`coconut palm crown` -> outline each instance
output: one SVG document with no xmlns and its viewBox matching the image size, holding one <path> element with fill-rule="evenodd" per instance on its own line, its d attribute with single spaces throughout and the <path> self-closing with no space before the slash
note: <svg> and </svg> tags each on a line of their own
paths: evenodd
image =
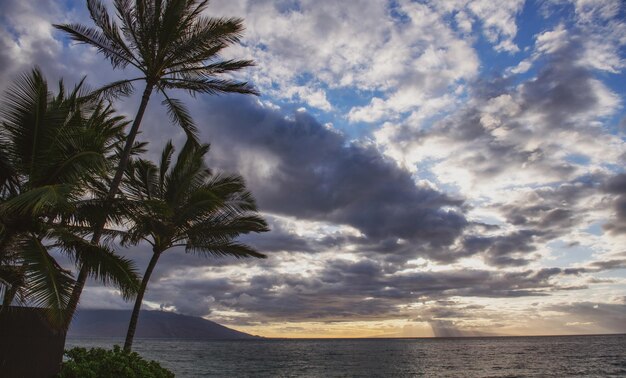
<svg viewBox="0 0 626 378">
<path fill-rule="evenodd" d="M 63 253 L 72 261 L 86 270 L 87 274 L 104 282 L 111 282 L 120 288 L 125 297 L 130 298 L 138 289 L 138 278 L 132 262 L 116 255 L 108 247 L 84 240 L 91 230 L 90 223 L 95 218 L 100 218 L 98 199 L 89 193 L 90 181 L 109 169 L 108 161 L 114 160 L 123 141 L 123 132 L 126 122 L 100 101 L 87 100 L 81 93 L 82 83 L 67 94 L 60 81 L 58 94 L 54 96 L 49 91 L 47 82 L 39 70 L 35 69 L 17 80 L 4 98 L 0 110 L 0 289 L 3 295 L 3 308 L 7 308 L 15 296 L 26 304 L 48 307 L 55 320 L 61 320 L 65 314 L 74 282 L 73 276 L 56 261 L 53 250 Z"/>
<path fill-rule="evenodd" d="M 123 190 L 129 201 L 137 203 L 128 215 L 129 222 L 127 233 L 122 239 L 123 244 L 132 245 L 144 241 L 151 245 L 153 254 L 145 273 L 136 300 L 124 348 L 130 351 L 144 293 L 153 270 L 161 254 L 172 247 L 184 247 L 186 252 L 204 256 L 224 256 L 265 258 L 264 254 L 258 252 L 251 247 L 235 240 L 241 235 L 269 231 L 266 222 L 258 214 L 255 202 L 240 176 L 213 174 L 206 166 L 203 159 L 209 149 L 209 145 L 200 145 L 188 140 L 177 157 L 176 163 L 172 165 L 174 149 L 170 141 L 164 149 L 158 166 L 147 160 L 134 160 L 130 162 L 123 185 Z"/>
<path fill-rule="evenodd" d="M 113 82 L 101 88 L 100 92 L 112 96 L 132 94 L 134 82 L 143 81 L 145 85 L 141 104 L 129 135 L 132 144 L 152 91 L 156 90 L 164 96 L 163 102 L 172 120 L 181 126 L 190 138 L 194 138 L 196 129 L 189 113 L 180 100 L 170 97 L 168 89 L 183 89 L 192 94 L 199 93 L 217 94 L 234 92 L 248 94 L 257 94 L 256 90 L 248 83 L 220 77 L 224 74 L 254 65 L 251 60 L 221 60 L 219 54 L 226 46 L 239 42 L 243 31 L 243 20 L 239 18 L 215 18 L 202 15 L 208 5 L 208 0 L 115 0 L 114 5 L 119 25 L 110 15 L 103 3 L 98 0 L 87 0 L 88 10 L 97 28 L 76 24 L 53 25 L 68 34 L 74 40 L 94 47 L 109 59 L 113 67 L 122 69 L 131 66 L 138 70 L 140 76 Z M 122 162 L 128 158 L 126 150 Z"/>
</svg>

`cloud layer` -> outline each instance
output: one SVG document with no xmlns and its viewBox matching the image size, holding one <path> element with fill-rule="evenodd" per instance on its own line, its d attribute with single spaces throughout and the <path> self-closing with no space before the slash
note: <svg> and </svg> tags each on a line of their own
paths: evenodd
<svg viewBox="0 0 626 378">
<path fill-rule="evenodd" d="M 212 1 L 211 15 L 244 16 L 247 29 L 243 43 L 227 50 L 227 57 L 253 58 L 258 66 L 242 74 L 257 85 L 263 94 L 259 99 L 240 96 L 181 98 L 189 104 L 204 139 L 212 143 L 209 162 L 214 169 L 243 174 L 273 231 L 245 239 L 271 257 L 262 261 L 206 260 L 172 250 L 162 258 L 146 296 L 146 305 L 202 316 L 263 335 L 332 335 L 348 327 L 361 327 L 360 335 L 450 335 L 624 332 L 626 207 L 624 79 L 626 36 L 625 9 L 621 1 L 509 1 L 503 4 L 482 0 L 426 1 Z M 113 70 L 93 50 L 71 44 L 51 28 L 51 23 L 71 21 L 90 22 L 83 4 L 8 0 L 0 4 L 0 87 L 4 88 L 16 74 L 39 64 L 52 82 L 61 76 L 73 83 L 85 75 L 94 87 L 130 74 Z M 180 145 L 185 135 L 167 122 L 155 96 L 146 115 L 141 138 L 150 142 L 152 155 L 170 138 Z M 112 290 L 91 283 L 81 304 L 86 307 L 129 307 Z M 141 245 L 122 252 L 146 265 L 148 249 Z M 137 97 L 115 104 L 125 115 L 134 114 Z"/>
</svg>

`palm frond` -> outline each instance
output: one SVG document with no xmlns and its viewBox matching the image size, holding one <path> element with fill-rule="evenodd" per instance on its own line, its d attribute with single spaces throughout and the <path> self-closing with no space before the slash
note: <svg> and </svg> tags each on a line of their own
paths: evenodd
<svg viewBox="0 0 626 378">
<path fill-rule="evenodd" d="M 0 152 L 0 198 L 7 198 L 15 195 L 19 192 L 20 180 L 18 173 L 14 167 L 12 163 L 8 157 L 4 152 Z M 6 151 L 5 143 L 0 142 L 0 151 Z"/>
<path fill-rule="evenodd" d="M 205 78 L 193 79 L 171 78 L 161 80 L 160 85 L 166 89 L 182 89 L 187 91 L 191 94 L 198 93 L 204 93 L 214 95 L 224 93 L 235 93 L 259 95 L 259 92 L 251 85 L 247 82 L 242 82 L 226 79 L 209 79 Z"/>
<path fill-rule="evenodd" d="M 59 230 L 53 233 L 57 241 L 55 245 L 63 250 L 69 257 L 73 259 L 75 264 L 84 268 L 90 276 L 99 281 L 105 285 L 111 284 L 118 288 L 125 299 L 130 299 L 136 294 L 139 288 L 139 278 L 136 267 L 132 261 L 116 254 L 110 249 L 105 246 L 91 243 L 65 230 Z"/>
<path fill-rule="evenodd" d="M 189 139 L 178 154 L 175 164 L 170 166 L 174 149 L 170 142 L 163 150 L 158 176 L 153 170 L 152 176 L 158 177 L 161 188 L 148 200 L 139 201 L 140 209 L 128 215 L 132 222 L 127 234 L 122 238 L 124 245 L 130 245 L 143 240 L 149 240 L 159 248 L 166 249 L 174 245 L 194 244 L 193 250 L 199 250 L 200 246 L 206 250 L 211 246 L 215 246 L 213 253 L 217 255 L 236 254 L 240 257 L 261 255 L 248 246 L 233 241 L 241 235 L 268 231 L 267 224 L 264 219 L 256 214 L 256 205 L 253 198 L 246 188 L 243 179 L 237 175 L 212 175 L 205 165 L 204 158 L 209 149 L 209 145 L 198 145 Z M 130 182 L 141 187 L 129 190 L 132 193 L 145 191 L 146 181 L 138 179 Z"/>
<path fill-rule="evenodd" d="M 267 256 L 242 243 L 232 242 L 226 242 L 218 243 L 220 242 L 212 244 L 201 244 L 187 243 L 185 246 L 185 251 L 194 254 L 206 257 L 222 257 L 231 256 L 237 258 L 245 258 L 249 257 L 262 258 L 267 258 Z"/>
<path fill-rule="evenodd" d="M 250 67 L 255 65 L 254 61 L 250 60 L 227 60 L 225 61 L 221 61 L 205 65 L 195 65 L 188 67 L 172 70 L 167 72 L 167 76 L 163 77 L 166 79 L 170 78 L 179 78 L 192 79 L 200 77 L 208 78 L 209 79 L 217 75 L 240 70 L 244 68 Z"/>
<path fill-rule="evenodd" d="M 115 0 L 114 2 L 117 13 L 117 16 L 122 22 L 121 30 L 126 39 L 128 47 L 133 50 L 137 51 L 140 57 L 147 55 L 143 45 L 139 39 L 139 34 L 136 29 L 138 24 L 137 9 L 133 6 L 133 2 L 130 0 Z"/>
<path fill-rule="evenodd" d="M 60 325 L 65 317 L 65 310 L 69 301 L 74 281 L 70 273 L 62 268 L 48 252 L 47 248 L 43 245 L 39 239 L 31 235 L 21 241 L 19 248 L 23 263 L 27 292 L 26 296 L 28 300 L 36 306 L 42 306 L 47 308 L 54 323 Z"/>
<path fill-rule="evenodd" d="M 206 188 L 212 191 L 223 198 L 224 198 L 231 207 L 236 206 L 240 211 L 247 212 L 245 211 L 255 212 L 258 210 L 254 199 L 251 193 L 247 190 L 243 177 L 236 175 L 231 175 L 217 174 L 212 177 L 210 181 L 206 184 Z"/>
<path fill-rule="evenodd" d="M 130 161 L 125 172 L 125 180 L 123 183 L 124 193 L 133 201 L 151 200 L 154 194 L 155 195 L 159 188 L 157 178 L 157 168 L 153 163 L 146 160 L 139 159 Z"/>
<path fill-rule="evenodd" d="M 209 144 L 198 145 L 192 140 L 188 139 L 178 156 L 176 163 L 166 178 L 167 182 L 165 191 L 162 198 L 171 206 L 177 207 L 186 200 L 191 192 L 202 185 L 205 180 L 210 176 L 210 172 L 206 167 L 203 159 L 209 148 Z"/>
<path fill-rule="evenodd" d="M 213 58 L 224 48 L 233 43 L 238 43 L 243 33 L 244 28 L 242 19 L 238 18 L 218 18 L 201 16 L 196 17 L 192 25 L 187 25 L 187 33 L 183 34 L 174 47 L 169 53 L 165 61 L 167 67 L 175 67 L 186 64 L 202 62 Z"/>
<path fill-rule="evenodd" d="M 252 215 L 237 215 L 226 217 L 222 219 L 206 219 L 201 222 L 196 223 L 184 231 L 187 238 L 198 243 L 203 241 L 208 242 L 216 240 L 231 240 L 243 235 L 251 233 L 259 233 L 269 231 L 268 225 L 264 219 L 257 215 Z"/>
<path fill-rule="evenodd" d="M 36 216 L 51 211 L 54 213 L 59 211 L 66 212 L 72 211 L 74 207 L 72 204 L 72 193 L 74 188 L 71 185 L 57 184 L 55 185 L 48 185 L 32 189 L 24 192 L 4 202 L 0 207 L 0 213 L 5 214 L 15 214 L 19 217 L 27 215 L 32 215 Z"/>
<path fill-rule="evenodd" d="M 134 62 L 134 57 L 131 55 L 129 56 L 125 49 L 119 46 L 113 41 L 109 40 L 105 34 L 94 28 L 92 28 L 79 24 L 55 24 L 52 26 L 67 33 L 68 33 L 71 39 L 79 43 L 83 43 L 94 47 L 108 59 L 109 59 L 114 68 L 123 68 L 130 64 L 141 70 L 141 66 Z"/>
<path fill-rule="evenodd" d="M 0 293 L 2 297 L 2 306 L 10 306 L 16 296 L 18 297 L 22 297 L 26 294 L 24 289 L 26 284 L 25 270 L 22 265 L 1 263 L 0 266 Z"/>
<path fill-rule="evenodd" d="M 30 72 L 22 75 L 9 87 L 10 96 L 4 96 L 0 110 L 0 117 L 4 120 L 1 131 L 3 138 L 7 141 L 4 152 L 15 168 L 21 171 L 30 173 L 38 166 L 37 153 L 45 144 L 49 131 L 44 125 L 49 124 L 58 124 L 64 120 L 64 114 L 48 110 L 48 100 L 51 99 L 47 84 L 40 71 L 36 68 Z"/>
<path fill-rule="evenodd" d="M 94 151 L 82 151 L 61 162 L 59 166 L 52 172 L 48 178 L 49 182 L 70 182 L 78 180 L 82 177 L 99 169 L 104 166 L 105 162 L 101 153 Z"/>
<path fill-rule="evenodd" d="M 87 273 L 102 282 L 117 285 L 126 297 L 131 297 L 138 287 L 137 274 L 131 262 L 114 254 L 107 246 L 88 242 L 83 239 L 98 233 L 102 234 L 105 242 L 125 236 L 122 232 L 109 229 L 97 230 L 98 226 L 124 222 L 124 212 L 132 211 L 132 205 L 117 198 L 104 202 L 110 167 L 117 161 L 117 151 L 123 141 L 123 130 L 127 123 L 99 98 L 104 90 L 125 90 L 132 80 L 116 82 L 96 93 L 87 93 L 83 81 L 67 93 L 63 82 L 59 81 L 59 94 L 49 93 L 47 82 L 36 68 L 18 80 L 4 99 L 0 111 L 1 124 L 0 131 L 0 194 L 2 198 L 0 209 L 0 267 L 4 270 L 0 282 L 7 301 L 11 299 L 15 290 L 27 304 L 48 307 L 59 325 L 66 324 L 68 306 L 75 282 L 69 271 L 64 270 L 49 253 L 51 248 L 58 247 L 70 254 L 78 266 L 85 267 Z M 5 274 L 8 266 L 23 269 L 23 281 Z M 134 151 L 143 148 L 143 144 L 134 144 Z M 103 12 L 94 8 L 92 12 Z"/>
<path fill-rule="evenodd" d="M 166 108 L 171 121 L 180 126 L 186 133 L 188 140 L 194 140 L 197 144 L 197 135 L 198 131 L 188 110 L 180 100 L 169 97 L 165 91 L 161 91 L 165 98 L 162 103 Z"/>
<path fill-rule="evenodd" d="M 95 97 L 100 97 L 111 100 L 115 99 L 122 96 L 130 96 L 134 91 L 134 87 L 131 83 L 135 81 L 144 80 L 144 78 L 136 78 L 130 79 L 116 81 L 103 86 L 95 90 L 91 95 Z"/>
<path fill-rule="evenodd" d="M 161 193 L 164 193 L 164 186 L 166 175 L 169 170 L 173 153 L 174 153 L 174 147 L 171 140 L 169 140 L 163 149 L 161 156 L 159 167 L 159 189 Z"/>
<path fill-rule="evenodd" d="M 110 45 L 118 52 L 123 52 L 124 57 L 130 61 L 138 63 L 137 59 L 134 56 L 131 49 L 127 45 L 119 33 L 119 30 L 115 22 L 111 21 L 106 8 L 99 0 L 88 0 L 87 4 L 90 15 L 95 24 L 101 29 L 103 34 L 107 39 Z"/>
</svg>

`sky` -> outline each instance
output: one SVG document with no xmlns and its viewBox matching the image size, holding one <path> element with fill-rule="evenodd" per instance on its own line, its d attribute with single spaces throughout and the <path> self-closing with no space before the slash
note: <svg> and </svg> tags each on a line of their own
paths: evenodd
<svg viewBox="0 0 626 378">
<path fill-rule="evenodd" d="M 257 66 L 239 74 L 262 92 L 260 97 L 239 95 L 190 97 L 183 93 L 176 94 L 191 110 L 203 141 L 211 142 L 208 164 L 216 170 L 243 175 L 272 231 L 247 237 L 243 240 L 269 256 L 264 260 L 204 259 L 176 250 L 167 252 L 157 265 L 144 300 L 144 309 L 161 309 L 203 317 L 245 332 L 271 337 L 407 337 L 608 333 L 626 332 L 626 112 L 626 6 L 621 0 L 579 0 L 315 1 L 212 0 L 208 15 L 244 17 L 246 29 L 242 43 L 225 50 L 224 58 L 253 59 Z M 134 74 L 131 70 L 116 71 L 92 49 L 71 43 L 51 23 L 91 23 L 83 1 L 5 0 L 0 3 L 0 88 L 3 92 L 17 75 L 39 65 L 50 82 L 86 80 L 93 87 Z M 156 95 L 144 119 L 140 139 L 149 142 L 153 159 L 169 138 L 183 144 L 185 135 L 168 121 Z M 82 297 L 81 308 L 132 308 L 113 289 L 90 282 Z M 142 270 L 152 253 L 146 244 L 118 251 L 134 259 Z M 138 105 L 138 97 L 115 102 L 116 109 L 131 119 Z"/>
</svg>

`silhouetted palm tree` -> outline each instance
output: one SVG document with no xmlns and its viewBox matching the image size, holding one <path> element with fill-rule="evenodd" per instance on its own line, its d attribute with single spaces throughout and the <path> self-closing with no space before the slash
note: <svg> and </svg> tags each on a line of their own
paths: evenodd
<svg viewBox="0 0 626 378">
<path fill-rule="evenodd" d="M 126 123 L 101 102 L 87 101 L 81 94 L 80 85 L 67 95 L 61 81 L 58 95 L 53 97 L 48 90 L 48 84 L 39 71 L 35 69 L 15 82 L 4 99 L 0 113 L 0 288 L 3 293 L 3 307 L 9 305 L 16 294 L 30 304 L 43 306 L 52 310 L 55 320 L 63 319 L 75 281 L 70 272 L 62 268 L 50 252 L 52 248 L 64 253 L 78 265 L 84 267 L 88 274 L 105 282 L 111 281 L 118 286 L 126 297 L 133 295 L 138 289 L 138 278 L 131 261 L 119 257 L 106 247 L 84 240 L 92 228 L 90 219 L 101 216 L 92 212 L 98 199 L 88 194 L 89 181 L 108 169 L 107 163 L 115 154 L 119 144 L 123 142 L 123 129 Z"/>
<path fill-rule="evenodd" d="M 135 67 L 139 73 L 137 77 L 114 82 L 99 90 L 106 95 L 129 95 L 132 91 L 134 82 L 142 81 L 145 85 L 140 105 L 127 137 L 126 144 L 120 159 L 119 166 L 109 188 L 108 196 L 111 200 L 116 194 L 130 155 L 131 150 L 152 92 L 156 90 L 162 94 L 170 117 L 184 129 L 190 140 L 195 138 L 195 127 L 188 111 L 180 101 L 169 96 L 168 89 L 182 89 L 192 93 L 207 93 L 211 94 L 233 92 L 248 94 L 257 94 L 248 83 L 220 77 L 224 74 L 253 65 L 251 60 L 221 60 L 218 54 L 228 45 L 238 42 L 243 30 L 243 21 L 238 18 L 213 18 L 202 15 L 209 1 L 187 0 L 113 0 L 119 25 L 112 18 L 100 0 L 87 0 L 88 10 L 97 28 L 88 27 L 80 24 L 53 25 L 68 33 L 73 40 L 93 46 L 108 58 L 114 68 Z M 87 276 L 82 269 L 69 306 L 76 307 Z M 94 230 L 93 241 L 98 243 L 103 225 Z"/>
<path fill-rule="evenodd" d="M 144 274 L 131 317 L 124 349 L 131 349 L 141 304 L 148 282 L 161 254 L 172 247 L 184 247 L 186 252 L 207 256 L 233 256 L 238 258 L 249 257 L 265 258 L 266 257 L 249 246 L 236 241 L 237 237 L 244 234 L 268 231 L 267 224 L 257 213 L 255 202 L 251 194 L 247 191 L 242 178 L 235 175 L 225 176 L 212 174 L 206 167 L 203 160 L 210 146 L 188 141 L 178 156 L 175 164 L 171 166 L 174 149 L 171 143 L 167 144 L 162 153 L 161 160 L 158 167 L 146 160 L 131 160 L 127 170 L 123 188 L 129 200 L 138 203 L 128 215 L 130 222 L 128 232 L 122 240 L 124 244 L 136 244 L 143 240 L 152 246 L 153 255 Z"/>
</svg>

